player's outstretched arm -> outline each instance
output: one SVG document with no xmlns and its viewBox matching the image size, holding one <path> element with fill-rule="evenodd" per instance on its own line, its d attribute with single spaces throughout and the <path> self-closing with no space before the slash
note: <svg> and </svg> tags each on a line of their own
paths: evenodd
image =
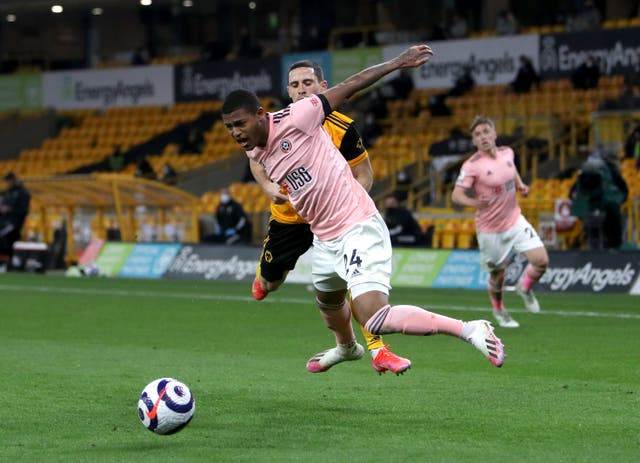
<svg viewBox="0 0 640 463">
<path fill-rule="evenodd" d="M 328 89 L 322 93 L 328 101 L 332 109 L 337 108 L 349 98 L 359 91 L 371 85 L 387 74 L 400 69 L 417 67 L 427 62 L 433 54 L 431 48 L 427 45 L 422 44 L 410 47 L 399 55 L 388 61 L 370 67 L 348 78 L 342 82 Z"/>
</svg>

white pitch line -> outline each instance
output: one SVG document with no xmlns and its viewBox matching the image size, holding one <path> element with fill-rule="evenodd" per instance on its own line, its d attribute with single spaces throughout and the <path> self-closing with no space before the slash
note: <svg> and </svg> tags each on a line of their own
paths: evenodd
<svg viewBox="0 0 640 463">
<path fill-rule="evenodd" d="M 39 286 L 39 287 L 16 285 L 0 285 L 0 290 L 11 291 L 68 294 L 77 294 L 103 296 L 144 297 L 161 297 L 177 299 L 198 300 L 210 300 L 255 302 L 252 297 L 197 293 L 152 291 L 99 289 L 93 288 L 72 288 Z M 544 308 L 537 316 L 546 315 L 553 315 L 565 317 L 584 317 L 630 319 L 640 319 L 640 313 L 606 313 L 591 311 L 570 311 Z M 425 308 L 440 311 L 488 312 L 490 308 L 480 307 L 445 305 L 431 305 L 425 302 Z M 260 304 L 280 304 L 284 303 L 299 304 L 308 304 L 314 307 L 313 298 L 298 298 L 280 297 L 275 295 L 260 302 Z M 509 309 L 510 313 L 528 313 L 525 309 Z"/>
</svg>

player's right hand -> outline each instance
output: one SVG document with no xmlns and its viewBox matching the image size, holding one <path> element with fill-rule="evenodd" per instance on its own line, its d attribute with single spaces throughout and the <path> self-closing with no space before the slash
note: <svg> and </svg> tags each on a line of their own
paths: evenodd
<svg viewBox="0 0 640 463">
<path fill-rule="evenodd" d="M 282 193 L 280 186 L 276 182 L 272 182 L 263 186 L 264 191 L 267 195 L 272 203 L 277 204 L 282 204 L 288 201 L 288 196 Z"/>
</svg>

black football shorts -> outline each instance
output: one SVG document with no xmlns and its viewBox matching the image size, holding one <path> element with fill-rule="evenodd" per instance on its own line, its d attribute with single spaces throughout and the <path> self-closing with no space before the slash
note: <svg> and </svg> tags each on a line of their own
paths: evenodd
<svg viewBox="0 0 640 463">
<path fill-rule="evenodd" d="M 313 235 L 308 224 L 303 223 L 297 224 L 283 224 L 271 219 L 269 225 L 268 232 L 263 243 L 263 248 L 260 260 L 260 274 L 265 279 L 272 282 L 281 280 L 286 272 L 290 271 L 294 268 L 299 257 L 307 251 L 311 246 L 313 242 Z"/>
</svg>

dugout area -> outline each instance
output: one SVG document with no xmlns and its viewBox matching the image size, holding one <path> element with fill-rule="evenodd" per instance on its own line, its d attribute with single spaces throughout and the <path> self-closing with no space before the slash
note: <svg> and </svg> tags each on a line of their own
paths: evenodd
<svg viewBox="0 0 640 463">
<path fill-rule="evenodd" d="M 200 210 L 200 199 L 184 191 L 160 182 L 119 174 L 91 174 L 40 178 L 24 178 L 23 183 L 31 194 L 30 214 L 23 228 L 23 235 L 37 236 L 41 240 L 49 243 L 53 242 L 54 229 L 62 223 L 66 223 L 67 258 L 74 258 L 78 250 L 78 236 L 82 232 L 77 228 L 88 227 L 94 236 L 105 239 L 109 228 L 115 226 L 119 229 L 122 241 L 140 241 L 145 239 L 140 233 L 143 223 L 153 225 L 153 229 L 158 231 L 157 240 L 169 241 L 172 237 L 162 235 L 166 225 L 171 224 L 183 231 L 182 240 L 188 242 L 199 242 L 198 218 Z"/>
</svg>

